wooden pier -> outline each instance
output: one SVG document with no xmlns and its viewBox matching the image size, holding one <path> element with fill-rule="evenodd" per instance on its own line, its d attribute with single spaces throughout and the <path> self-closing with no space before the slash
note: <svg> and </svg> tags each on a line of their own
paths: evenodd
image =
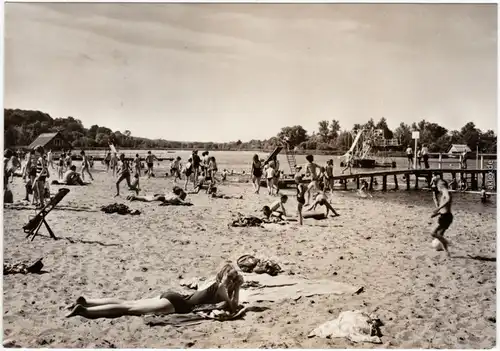
<svg viewBox="0 0 500 351">
<path fill-rule="evenodd" d="M 347 190 L 348 182 L 352 181 L 356 183 L 356 188 L 360 190 L 360 184 L 363 179 L 366 179 L 369 185 L 369 190 L 373 190 L 374 183 L 376 179 L 381 179 L 381 191 L 392 190 L 388 188 L 388 178 L 393 180 L 393 190 L 399 190 L 398 176 L 404 176 L 404 182 L 406 185 L 406 190 L 419 189 L 419 182 L 425 182 L 429 185 L 434 173 L 439 175 L 441 179 L 449 180 L 456 179 L 458 183 L 461 178 L 467 182 L 469 190 L 478 190 L 483 186 L 489 191 L 496 191 L 496 169 L 409 169 L 411 170 L 402 169 L 400 170 L 375 171 L 340 175 L 333 176 L 335 183 L 341 182 L 344 190 Z M 280 181 L 282 187 L 288 187 L 295 184 L 294 179 L 285 178 Z M 310 181 L 304 179 L 304 184 Z"/>
</svg>

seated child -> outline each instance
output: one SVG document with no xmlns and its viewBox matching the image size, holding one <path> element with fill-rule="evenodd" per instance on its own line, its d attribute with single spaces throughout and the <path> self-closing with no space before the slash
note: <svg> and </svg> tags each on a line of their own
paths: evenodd
<svg viewBox="0 0 500 351">
<path fill-rule="evenodd" d="M 129 190 L 137 192 L 136 193 L 136 195 L 138 195 L 140 190 L 139 179 L 139 174 L 137 173 L 135 173 L 134 177 L 130 185 Z"/>
<path fill-rule="evenodd" d="M 265 206 L 262 211 L 264 211 L 264 208 L 269 208 L 271 212 L 270 216 L 276 217 L 282 219 L 286 216 L 286 211 L 284 205 L 287 201 L 288 199 L 287 195 L 281 195 L 280 200 L 278 200 L 272 203 L 271 206 Z"/>
<path fill-rule="evenodd" d="M 481 190 L 481 202 L 484 203 L 488 202 L 489 197 L 490 199 L 491 194 L 486 193 L 486 191 L 485 187 L 482 187 Z"/>
<path fill-rule="evenodd" d="M 368 188 L 368 183 L 367 181 L 363 179 L 361 182 L 361 188 L 359 190 L 359 194 L 364 197 L 368 196 L 372 197 L 372 195 L 368 193 L 367 194 Z"/>
<path fill-rule="evenodd" d="M 63 179 L 63 183 L 67 185 L 84 185 L 84 183 L 80 176 L 81 175 L 76 172 L 76 166 L 72 165 L 68 171 L 64 174 Z"/>
</svg>

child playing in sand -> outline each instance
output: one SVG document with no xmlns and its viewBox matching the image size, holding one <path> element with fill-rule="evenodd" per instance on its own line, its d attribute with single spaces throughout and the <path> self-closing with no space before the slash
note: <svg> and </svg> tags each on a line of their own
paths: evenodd
<svg viewBox="0 0 500 351">
<path fill-rule="evenodd" d="M 136 195 L 138 195 L 140 190 L 139 179 L 139 174 L 137 173 L 135 173 L 132 181 L 129 190 L 137 192 L 136 193 Z"/>
<path fill-rule="evenodd" d="M 363 179 L 361 182 L 361 189 L 360 187 L 359 192 L 360 196 L 365 197 L 369 196 L 370 197 L 374 197 L 366 191 L 368 191 L 368 183 L 367 181 Z"/>
<path fill-rule="evenodd" d="M 223 182 L 227 180 L 228 172 L 225 168 L 222 173 L 221 179 L 222 181 Z"/>
<path fill-rule="evenodd" d="M 448 241 L 444 238 L 444 234 L 451 224 L 453 220 L 453 216 L 451 212 L 452 199 L 451 194 L 448 189 L 448 183 L 440 178 L 437 182 L 437 190 L 441 197 L 436 205 L 437 208 L 432 212 L 431 219 L 439 215 L 438 221 L 438 225 L 432 233 L 432 236 L 440 241 L 449 257 L 450 255 L 448 248 Z"/>
<path fill-rule="evenodd" d="M 122 153 L 120 156 L 121 165 L 119 169 L 118 168 L 117 173 L 119 177 L 116 183 L 116 186 L 117 192 L 115 196 L 119 196 L 120 195 L 119 191 L 119 187 L 120 183 L 124 180 L 126 180 L 129 189 L 131 186 L 130 171 L 130 167 L 129 162 L 125 159 L 125 155 Z"/>
<path fill-rule="evenodd" d="M 94 180 L 94 179 L 90 171 L 90 165 L 87 157 L 84 151 L 82 150 L 80 154 L 81 154 L 82 158 L 82 165 L 81 174 L 82 180 L 86 180 L 85 179 L 84 175 L 86 171 L 90 177 L 93 182 Z"/>
<path fill-rule="evenodd" d="M 481 198 L 481 203 L 485 203 L 488 202 L 489 197 L 490 199 L 491 194 L 489 194 L 486 192 L 486 188 L 483 186 L 481 189 L 481 193 L 480 200 Z"/>
<path fill-rule="evenodd" d="M 306 210 L 309 211 L 314 211 L 318 205 L 321 206 L 325 206 L 326 210 L 326 216 L 327 218 L 330 211 L 332 212 L 334 217 L 339 216 L 339 215 L 331 205 L 328 201 L 328 200 L 323 187 L 320 187 L 320 192 L 316 197 L 313 204 Z"/>
<path fill-rule="evenodd" d="M 312 155 L 308 155 L 307 154 L 306 159 L 308 162 L 306 166 L 306 174 L 309 174 L 311 177 L 311 181 L 307 187 L 306 193 L 307 197 L 307 201 L 306 204 L 307 206 L 310 202 L 311 197 L 313 189 L 318 189 L 319 187 L 319 176 L 318 171 L 321 167 L 315 163 L 314 162 L 314 156 Z"/>
<path fill-rule="evenodd" d="M 83 297 L 79 297 L 76 301 L 76 305 L 67 317 L 80 316 L 91 319 L 104 318 L 114 318 L 128 315 L 135 316 L 140 316 L 150 314 L 158 314 L 165 315 L 178 313 L 179 314 L 184 314 L 192 312 L 195 307 L 208 304 L 217 304 L 217 308 L 222 308 L 227 309 L 230 315 L 238 311 L 239 303 L 239 290 L 244 281 L 243 277 L 231 262 L 226 262 L 223 268 L 218 272 L 215 282 L 207 288 L 189 295 L 183 295 L 170 291 L 153 298 L 131 301 L 125 301 L 114 298 L 92 299 L 87 299 Z"/>
<path fill-rule="evenodd" d="M 139 177 L 141 174 L 141 159 L 139 155 L 140 154 L 136 154 L 135 156 L 134 163 L 134 168 L 135 172 Z"/>
<path fill-rule="evenodd" d="M 76 171 L 76 166 L 72 165 L 68 171 L 66 171 L 62 178 L 62 182 L 67 185 L 83 185 L 85 184 L 80 176 Z"/>
<path fill-rule="evenodd" d="M 278 200 L 272 203 L 270 207 L 269 207 L 273 216 L 283 219 L 284 216 L 286 216 L 286 211 L 284 205 L 287 201 L 289 196 L 285 195 L 281 195 L 280 200 Z"/>
</svg>

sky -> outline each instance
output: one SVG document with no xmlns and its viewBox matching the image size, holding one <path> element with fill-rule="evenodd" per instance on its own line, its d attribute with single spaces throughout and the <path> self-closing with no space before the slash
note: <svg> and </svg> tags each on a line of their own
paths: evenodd
<svg viewBox="0 0 500 351">
<path fill-rule="evenodd" d="M 423 119 L 441 124 L 450 130 L 459 129 L 470 120 L 479 128 L 497 130 L 497 4 L 233 4 L 5 3 L 4 107 L 39 110 L 56 117 L 72 116 L 81 120 L 86 128 L 96 124 L 120 131 L 130 130 L 133 136 L 185 141 L 212 141 L 221 142 L 269 138 L 277 134 L 283 126 L 301 125 L 309 132 L 318 131 L 318 121 L 338 119 L 343 129 L 351 129 L 354 124 L 385 117 L 393 130 L 402 122 L 409 123 Z"/>
</svg>

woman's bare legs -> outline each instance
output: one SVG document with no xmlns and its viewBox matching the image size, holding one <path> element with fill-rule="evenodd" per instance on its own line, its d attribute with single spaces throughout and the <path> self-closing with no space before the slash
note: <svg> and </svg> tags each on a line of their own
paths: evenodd
<svg viewBox="0 0 500 351">
<path fill-rule="evenodd" d="M 115 318 L 127 315 L 136 316 L 155 313 L 164 314 L 170 314 L 175 313 L 175 309 L 168 299 L 162 299 L 158 297 L 133 301 L 124 301 L 117 299 L 91 299 L 87 300 L 82 297 L 77 299 L 77 304 L 74 308 L 71 313 L 66 316 L 67 318 L 75 316 L 80 316 L 91 319 L 102 318 Z"/>
<path fill-rule="evenodd" d="M 256 193 L 259 194 L 261 185 L 261 177 L 256 177 Z"/>
</svg>

